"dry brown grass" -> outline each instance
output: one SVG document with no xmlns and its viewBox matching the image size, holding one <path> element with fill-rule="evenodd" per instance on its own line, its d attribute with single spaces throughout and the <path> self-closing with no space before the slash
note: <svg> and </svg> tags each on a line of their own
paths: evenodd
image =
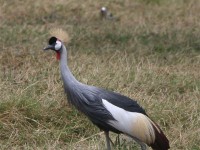
<svg viewBox="0 0 200 150">
<path fill-rule="evenodd" d="M 91 0 L 61 0 L 54 2 L 34 0 L 1 1 L 0 11 L 0 98 L 0 149 L 104 149 L 104 135 L 88 121 L 84 116 L 67 105 L 60 78 L 58 65 L 53 52 L 46 53 L 41 50 L 47 43 L 49 28 L 58 27 L 68 31 L 71 37 L 69 45 L 69 64 L 72 71 L 79 80 L 85 83 L 116 91 L 135 99 L 146 109 L 148 114 L 159 124 L 169 139 L 172 150 L 200 150 L 200 101 L 200 74 L 199 70 L 200 62 L 200 12 L 200 2 L 195 0 L 149 0 L 137 1 L 127 0 L 103 1 L 95 2 Z M 99 9 L 103 6 L 107 6 L 118 19 L 114 21 L 101 20 L 99 16 Z M 121 145 L 121 149 L 128 148 L 128 142 L 126 146 Z M 113 134 L 113 139 L 117 136 Z"/>
</svg>

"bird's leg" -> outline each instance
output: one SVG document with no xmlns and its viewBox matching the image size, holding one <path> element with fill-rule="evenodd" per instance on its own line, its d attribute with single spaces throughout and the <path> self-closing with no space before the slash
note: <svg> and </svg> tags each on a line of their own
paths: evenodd
<svg viewBox="0 0 200 150">
<path fill-rule="evenodd" d="M 144 144 L 139 145 L 141 146 L 141 150 L 147 150 L 147 146 Z"/>
<path fill-rule="evenodd" d="M 113 147 L 115 145 L 109 136 L 109 140 L 111 143 Z"/>
<path fill-rule="evenodd" d="M 146 144 L 142 143 L 140 143 L 141 149 L 142 150 L 147 150 L 147 148 Z"/>
<path fill-rule="evenodd" d="M 142 150 L 148 150 L 147 145 L 144 143 L 136 139 L 133 139 L 140 145 L 141 149 Z"/>
<path fill-rule="evenodd" d="M 104 131 L 106 138 L 107 150 L 111 150 L 110 142 L 109 133 L 108 131 Z"/>
</svg>

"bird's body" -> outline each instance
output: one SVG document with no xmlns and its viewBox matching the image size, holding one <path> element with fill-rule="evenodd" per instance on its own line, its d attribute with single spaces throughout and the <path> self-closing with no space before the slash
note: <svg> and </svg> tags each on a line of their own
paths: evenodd
<svg viewBox="0 0 200 150">
<path fill-rule="evenodd" d="M 102 7 L 100 13 L 102 19 L 105 19 L 112 20 L 116 19 L 111 12 L 108 11 L 106 7 Z"/>
<path fill-rule="evenodd" d="M 68 101 L 73 105 L 81 112 L 85 114 L 91 121 L 91 122 L 97 126 L 106 133 L 106 137 L 107 145 L 108 149 L 110 149 L 109 138 L 109 134 L 108 136 L 109 131 L 117 133 L 122 133 L 127 135 L 131 137 L 141 145 L 142 150 L 146 150 L 146 144 L 151 147 L 155 150 L 165 150 L 169 149 L 169 143 L 167 139 L 161 130 L 147 115 L 143 108 L 139 106 L 137 102 L 127 97 L 117 93 L 100 88 L 92 86 L 87 85 L 77 81 L 70 71 L 67 65 L 67 51 L 63 43 L 61 41 L 62 45 L 58 51 L 55 51 L 61 55 L 60 60 L 60 65 L 61 75 L 63 80 L 65 92 L 67 93 Z M 49 42 L 50 45 L 54 44 L 55 48 L 57 40 L 56 40 L 51 38 Z M 57 50 L 51 47 L 50 49 L 48 46 L 48 50 L 49 49 Z"/>
</svg>

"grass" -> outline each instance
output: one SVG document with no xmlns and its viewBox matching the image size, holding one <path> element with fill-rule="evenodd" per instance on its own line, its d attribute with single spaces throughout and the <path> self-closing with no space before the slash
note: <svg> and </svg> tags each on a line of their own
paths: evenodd
<svg viewBox="0 0 200 150">
<path fill-rule="evenodd" d="M 0 9 L 0 98 L 0 149 L 105 149 L 105 141 L 103 133 L 89 122 L 87 118 L 77 111 L 67 103 L 60 77 L 58 63 L 53 52 L 43 52 L 42 49 L 46 44 L 49 37 L 48 30 L 53 27 L 60 27 L 69 32 L 72 41 L 68 45 L 68 59 L 71 70 L 78 80 L 88 84 L 116 91 L 137 100 L 152 118 L 159 124 L 170 141 L 171 149 L 200 150 L 200 127 L 200 83 L 199 79 L 200 53 L 200 17 L 199 10 L 200 2 L 195 0 L 141 0 L 133 1 L 129 0 L 123 1 L 119 0 L 94 2 L 89 0 L 85 1 L 60 1 L 54 2 L 34 0 L 17 0 L 12 2 L 0 0 L 1 4 Z M 120 136 L 120 140 L 112 133 L 112 139 L 117 143 L 115 149 L 138 149 L 138 146 Z M 99 11 L 102 6 L 107 6 L 118 19 L 114 21 L 102 20 L 99 15 Z"/>
</svg>

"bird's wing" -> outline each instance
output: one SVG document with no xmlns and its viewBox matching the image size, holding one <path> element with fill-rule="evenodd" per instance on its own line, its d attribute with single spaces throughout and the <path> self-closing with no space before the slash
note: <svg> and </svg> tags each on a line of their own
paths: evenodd
<svg viewBox="0 0 200 150">
<path fill-rule="evenodd" d="M 74 90 L 75 91 L 70 92 L 70 96 L 73 104 L 74 105 L 82 112 L 95 124 L 101 129 L 111 131 L 118 133 L 122 132 L 127 133 L 129 133 L 124 131 L 125 125 L 129 124 L 131 129 L 132 124 L 131 120 L 136 117 L 143 115 L 143 116 L 147 116 L 144 110 L 139 106 L 137 102 L 127 97 L 114 92 L 108 91 L 104 89 L 99 88 L 90 86 L 84 86 L 83 88 Z"/>
<path fill-rule="evenodd" d="M 106 100 L 112 104 L 118 107 L 130 112 L 134 112 L 141 113 L 147 116 L 146 112 L 145 111 L 137 102 L 137 101 L 134 100 L 120 94 L 115 92 L 109 91 L 102 89 L 100 89 L 99 95 L 101 98 Z"/>
<path fill-rule="evenodd" d="M 150 146 L 154 148 L 159 149 L 167 150 L 169 147 L 169 143 L 166 137 L 161 130 L 158 125 L 153 122 L 147 115 L 145 111 L 136 101 L 124 96 L 117 93 L 94 87 L 90 87 L 85 91 L 83 93 L 83 97 L 89 101 L 89 106 L 87 110 L 88 112 L 87 116 L 90 116 L 91 121 L 99 127 L 104 130 L 112 131 L 118 133 L 123 133 L 141 142 L 143 142 Z"/>
<path fill-rule="evenodd" d="M 80 89 L 76 88 L 76 90 L 69 91 L 67 94 L 70 101 L 79 111 L 83 113 L 96 125 L 101 129 L 105 131 L 110 131 L 110 130 L 117 133 L 120 133 L 120 131 L 116 129 L 109 124 L 108 123 L 109 120 L 115 120 L 111 114 L 104 106 L 102 102 L 102 99 L 95 94 L 96 93 L 95 89 L 93 90 L 92 90 L 86 86 L 84 88 Z"/>
</svg>

